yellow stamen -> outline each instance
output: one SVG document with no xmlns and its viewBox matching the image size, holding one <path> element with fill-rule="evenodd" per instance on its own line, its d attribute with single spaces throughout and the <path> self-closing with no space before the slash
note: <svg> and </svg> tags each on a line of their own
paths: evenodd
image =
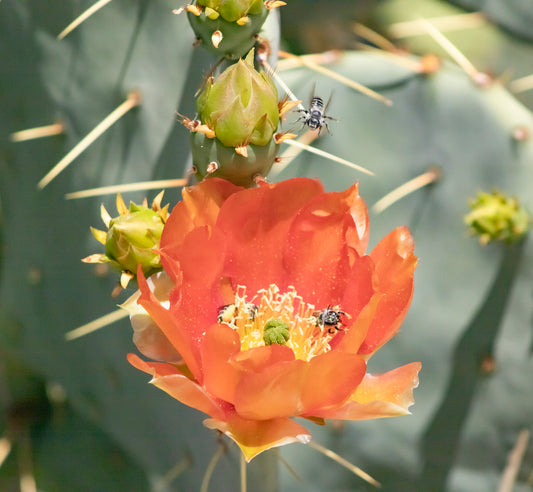
<svg viewBox="0 0 533 492">
<path fill-rule="evenodd" d="M 320 325 L 315 315 L 316 311 L 315 306 L 307 303 L 298 295 L 294 287 L 289 287 L 287 292 L 282 293 L 276 285 L 270 285 L 268 289 L 261 289 L 250 301 L 247 297 L 245 286 L 237 286 L 234 304 L 226 307 L 220 316 L 221 322 L 229 325 L 238 332 L 242 351 L 265 345 L 264 338 L 264 328 L 268 321 L 278 319 L 286 322 L 289 326 L 290 336 L 286 345 L 293 350 L 296 358 L 307 361 L 316 356 L 329 351 L 330 347 L 329 343 L 335 335 L 335 330 L 331 331 L 331 327 Z"/>
</svg>

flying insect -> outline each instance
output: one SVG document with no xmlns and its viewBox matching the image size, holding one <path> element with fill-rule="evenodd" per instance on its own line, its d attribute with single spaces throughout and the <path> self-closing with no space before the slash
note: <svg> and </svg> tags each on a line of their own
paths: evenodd
<svg viewBox="0 0 533 492">
<path fill-rule="evenodd" d="M 297 121 L 304 121 L 304 126 L 306 125 L 312 130 L 318 130 L 319 135 L 324 126 L 330 134 L 327 120 L 332 120 L 337 121 L 336 119 L 325 114 L 331 100 L 331 96 L 330 98 L 324 107 L 324 100 L 318 96 L 312 96 L 310 102 L 309 109 L 298 109 L 299 112 L 303 113 L 298 119 Z"/>
</svg>

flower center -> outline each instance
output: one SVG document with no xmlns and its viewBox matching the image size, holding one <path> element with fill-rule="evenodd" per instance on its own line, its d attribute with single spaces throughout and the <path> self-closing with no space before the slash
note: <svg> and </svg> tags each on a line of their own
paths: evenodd
<svg viewBox="0 0 533 492">
<path fill-rule="evenodd" d="M 315 356 L 327 352 L 331 349 L 329 342 L 342 327 L 342 317 L 345 313 L 329 306 L 319 311 L 311 304 L 305 302 L 297 293 L 294 287 L 289 287 L 288 292 L 282 293 L 276 285 L 270 285 L 268 289 L 261 289 L 252 299 L 248 300 L 245 286 L 237 286 L 234 304 L 221 307 L 219 314 L 218 321 L 229 325 L 238 332 L 241 343 L 241 350 L 247 350 L 256 347 L 273 344 L 286 345 L 292 349 L 297 359 L 309 360 Z"/>
</svg>

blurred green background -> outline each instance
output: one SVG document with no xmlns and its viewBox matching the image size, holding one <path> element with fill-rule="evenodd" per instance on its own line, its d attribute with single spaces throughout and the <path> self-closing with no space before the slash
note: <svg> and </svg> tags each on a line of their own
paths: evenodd
<svg viewBox="0 0 533 492">
<path fill-rule="evenodd" d="M 281 49 L 298 54 L 343 50 L 329 68 L 377 91 L 394 102 L 389 107 L 309 68 L 288 68 L 280 61 L 278 74 L 305 103 L 312 89 L 325 98 L 334 94 L 327 113 L 338 120 L 313 145 L 373 170 L 374 178 L 312 154 L 299 155 L 286 166 L 286 158 L 272 171 L 272 181 L 297 176 L 319 177 L 328 190 L 342 190 L 356 180 L 369 207 L 393 189 L 438 165 L 442 176 L 438 182 L 413 193 L 379 214 L 371 210 L 371 245 L 399 225 L 407 224 L 414 234 L 419 264 L 412 307 L 399 334 L 372 358 L 369 369 L 378 373 L 419 359 L 423 366 L 411 416 L 386 420 L 334 423 L 322 428 L 308 424 L 316 440 L 373 475 L 389 492 L 497 492 L 533 490 L 533 446 L 528 442 L 510 489 L 501 488 L 510 453 L 520 437 L 533 428 L 533 362 L 532 358 L 533 252 L 527 239 L 513 245 L 493 244 L 482 247 L 463 224 L 470 196 L 496 188 L 517 198 L 533 212 L 532 90 L 520 79 L 533 73 L 533 3 L 525 0 L 460 1 L 412 0 L 291 0 L 281 10 Z M 0 448 L 0 491 L 19 491 L 29 476 L 41 491 L 198 491 L 210 459 L 220 446 L 216 436 L 202 426 L 203 415 L 180 404 L 146 383 L 148 378 L 131 367 L 124 356 L 134 349 L 127 319 L 68 343 L 64 333 L 112 311 L 129 295 L 109 297 L 118 278 L 81 263 L 79 259 L 100 250 L 88 226 L 101 228 L 100 203 L 114 213 L 114 195 L 66 201 L 64 194 L 86 188 L 156 179 L 181 178 L 191 165 L 188 131 L 177 122 L 175 111 L 194 117 L 196 89 L 216 59 L 191 45 L 194 40 L 185 16 L 171 14 L 179 5 L 173 0 L 113 0 L 60 42 L 55 36 L 73 19 L 95 2 L 83 0 L 2 0 L 0 4 Z M 368 491 L 374 488 L 307 446 L 291 444 L 280 451 L 299 478 L 280 465 L 280 491 Z M 142 92 L 142 105 L 130 111 L 42 191 L 36 183 L 84 136 L 134 90 Z M 417 21 L 422 17 L 431 20 L 480 72 L 491 75 L 489 86 L 477 85 Z M 238 491 L 239 456 L 230 442 L 215 471 L 210 491 Z M 12 133 L 56 122 L 65 125 L 61 135 L 13 143 Z M 421 55 L 441 56 L 441 65 L 434 73 L 420 73 Z M 363 24 L 387 39 L 393 46 L 370 40 L 356 24 Z M 180 190 L 168 189 L 164 202 L 177 203 Z M 141 201 L 145 192 L 124 193 L 125 200 Z M 283 129 L 295 127 L 296 116 L 290 116 Z"/>
</svg>

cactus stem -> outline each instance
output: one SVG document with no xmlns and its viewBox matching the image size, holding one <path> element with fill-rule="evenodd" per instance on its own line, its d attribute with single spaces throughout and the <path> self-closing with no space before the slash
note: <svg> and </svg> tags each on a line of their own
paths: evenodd
<svg viewBox="0 0 533 492">
<path fill-rule="evenodd" d="M 441 176 L 441 172 L 439 168 L 435 166 L 431 166 L 426 172 L 403 184 L 387 194 L 374 204 L 371 209 L 373 213 L 378 214 L 382 212 L 396 202 L 413 192 L 421 188 L 437 181 Z"/>
<path fill-rule="evenodd" d="M 367 169 L 361 166 L 339 157 L 312 146 L 308 145 L 296 140 L 286 140 L 285 143 L 293 146 L 301 148 L 307 151 L 318 155 L 361 172 L 370 175 L 374 176 L 374 173 Z"/>
<path fill-rule="evenodd" d="M 65 334 L 65 339 L 69 341 L 76 339 L 91 333 L 118 321 L 129 316 L 128 312 L 122 309 L 118 309 L 114 311 L 96 319 L 88 323 L 70 331 Z"/>
<path fill-rule="evenodd" d="M 129 111 L 140 104 L 141 100 L 141 96 L 139 91 L 135 90 L 128 94 L 127 99 L 114 110 L 95 127 L 42 178 L 37 185 L 38 189 L 43 189 L 97 139 L 108 129 Z"/>
<path fill-rule="evenodd" d="M 518 93 L 533 89 L 533 74 L 512 81 L 509 85 L 510 90 L 514 93 Z"/>
<path fill-rule="evenodd" d="M 530 435 L 530 431 L 527 429 L 522 429 L 515 444 L 508 457 L 508 463 L 503 473 L 498 492 L 513 492 L 517 476 L 525 454 Z"/>
<path fill-rule="evenodd" d="M 112 0 L 99 0 L 75 19 L 62 31 L 58 34 L 57 39 L 61 40 L 65 37 L 82 23 L 95 13 L 102 8 Z"/>
<path fill-rule="evenodd" d="M 59 135 L 64 132 L 64 127 L 63 123 L 59 122 L 52 124 L 19 131 L 12 133 L 9 138 L 13 142 L 18 142 L 51 136 Z"/>
<path fill-rule="evenodd" d="M 305 108 L 302 104 L 302 101 L 298 99 L 273 68 L 269 64 L 266 59 L 262 59 L 262 64 L 269 75 L 271 75 L 285 92 L 290 99 L 298 105 L 301 110 L 305 110 Z M 286 108 L 284 112 L 288 110 L 291 108 Z M 280 115 L 282 114 L 280 109 Z"/>
<path fill-rule="evenodd" d="M 367 87 L 320 65 L 306 58 L 297 56 L 283 51 L 279 51 L 279 56 L 286 58 L 292 58 L 299 61 L 300 65 L 303 65 L 315 71 L 323 74 L 359 92 L 383 103 L 389 106 L 393 104 L 391 100 Z"/>
<path fill-rule="evenodd" d="M 426 19 L 434 26 L 441 31 L 450 31 L 482 27 L 487 24 L 487 18 L 480 12 L 473 12 L 471 13 L 457 14 Z M 388 34 L 392 37 L 397 39 L 402 38 L 427 34 L 427 30 L 422 26 L 418 20 L 412 20 L 391 24 L 388 29 Z"/>
<path fill-rule="evenodd" d="M 211 41 L 214 47 L 217 48 L 219 47 L 220 43 L 223 39 L 223 35 L 221 31 L 219 30 L 217 30 L 213 32 L 211 37 Z"/>
<path fill-rule="evenodd" d="M 188 181 L 187 179 L 170 179 L 166 180 L 158 180 L 108 186 L 95 188 L 68 193 L 65 196 L 66 199 L 76 199 L 85 198 L 110 194 L 114 194 L 122 192 L 138 191 L 154 189 L 173 188 L 186 186 Z"/>
<path fill-rule="evenodd" d="M 375 31 L 364 25 L 356 22 L 353 26 L 353 32 L 358 36 L 371 42 L 371 43 L 385 51 L 396 53 L 400 51 L 393 43 Z"/>
<path fill-rule="evenodd" d="M 218 463 L 220 459 L 226 451 L 226 445 L 221 440 L 217 449 L 213 455 L 207 466 L 201 483 L 200 492 L 208 492 L 208 489 L 211 478 L 215 468 Z"/>
<path fill-rule="evenodd" d="M 442 47 L 467 75 L 469 75 L 476 84 L 482 87 L 486 87 L 490 84 L 492 79 L 486 74 L 478 71 L 462 52 L 428 20 L 421 18 L 419 21 L 429 35 Z"/>
<path fill-rule="evenodd" d="M 357 476 L 369 483 L 377 488 L 381 487 L 381 484 L 367 473 L 355 465 L 346 460 L 336 453 L 329 449 L 311 440 L 307 445 L 346 468 Z"/>
</svg>

